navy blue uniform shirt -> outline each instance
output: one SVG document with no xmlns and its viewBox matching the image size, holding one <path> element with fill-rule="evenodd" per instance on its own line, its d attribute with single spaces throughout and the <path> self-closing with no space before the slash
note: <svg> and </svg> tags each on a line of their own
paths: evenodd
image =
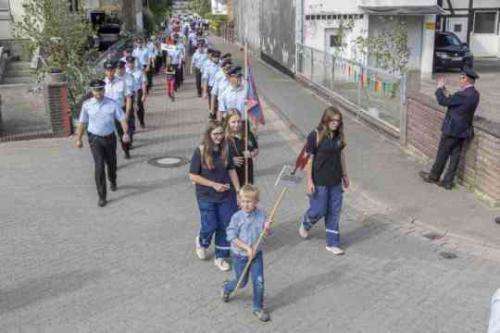
<svg viewBox="0 0 500 333">
<path fill-rule="evenodd" d="M 306 152 L 314 155 L 312 169 L 312 173 L 313 181 L 316 186 L 336 186 L 342 183 L 342 177 L 341 152 L 343 148 L 338 136 L 325 138 L 317 145 L 317 132 L 313 131 L 307 136 Z"/>
<path fill-rule="evenodd" d="M 211 181 L 223 184 L 228 184 L 232 185 L 229 174 L 229 170 L 234 169 L 232 158 L 228 150 L 227 161 L 222 159 L 219 152 L 214 152 L 213 157 L 214 169 L 210 170 L 202 163 L 201 153 L 198 147 L 194 152 L 192 158 L 189 173 L 199 175 Z M 231 192 L 235 190 L 231 188 L 230 190 L 223 192 L 218 192 L 211 187 L 196 184 L 196 196 L 198 200 L 218 203 L 230 199 Z"/>
<path fill-rule="evenodd" d="M 446 96 L 444 88 L 438 88 L 435 93 L 437 100 L 440 105 L 448 107 L 441 129 L 443 134 L 454 137 L 461 138 L 467 138 L 473 136 L 473 129 L 472 125 L 474 114 L 479 103 L 480 95 L 473 85 L 450 96 Z"/>
</svg>

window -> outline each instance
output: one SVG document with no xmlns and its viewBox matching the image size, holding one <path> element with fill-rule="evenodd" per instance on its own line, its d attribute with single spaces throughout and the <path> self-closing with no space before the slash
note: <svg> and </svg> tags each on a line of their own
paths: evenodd
<svg viewBox="0 0 500 333">
<path fill-rule="evenodd" d="M 9 8 L 10 8 L 9 4 L 9 0 L 0 0 L 0 12 L 9 12 Z"/>
<path fill-rule="evenodd" d="M 458 46 L 462 45 L 459 39 L 453 35 L 447 34 L 440 34 L 437 36 L 437 40 L 436 45 L 439 47 Z"/>
<path fill-rule="evenodd" d="M 341 45 L 341 36 L 339 35 L 330 35 L 329 42 L 329 46 L 332 47 L 337 47 Z"/>
<path fill-rule="evenodd" d="M 474 33 L 487 33 L 492 34 L 496 33 L 496 28 L 495 30 L 496 23 L 496 19 L 497 13 L 495 12 L 475 12 L 474 19 Z"/>
<path fill-rule="evenodd" d="M 454 27 L 453 31 L 456 32 L 461 32 L 462 30 L 462 25 L 460 24 L 455 24 Z"/>
<path fill-rule="evenodd" d="M 10 12 L 9 0 L 0 0 L 0 20 L 9 20 L 11 19 Z"/>
</svg>

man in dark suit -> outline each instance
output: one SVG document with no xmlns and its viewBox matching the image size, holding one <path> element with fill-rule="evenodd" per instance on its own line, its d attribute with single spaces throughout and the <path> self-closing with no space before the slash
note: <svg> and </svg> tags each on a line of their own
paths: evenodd
<svg viewBox="0 0 500 333">
<path fill-rule="evenodd" d="M 471 68 L 465 67 L 459 79 L 460 90 L 451 96 L 448 92 L 445 87 L 446 80 L 442 77 L 438 79 L 437 84 L 436 97 L 439 104 L 448 108 L 441 128 L 442 134 L 440 141 L 436 159 L 430 173 L 422 171 L 418 174 L 426 183 L 435 183 L 448 190 L 452 189 L 454 185 L 454 180 L 460 159 L 460 155 L 465 141 L 469 138 L 473 136 L 473 128 L 472 124 L 475 111 L 479 103 L 480 96 L 478 91 L 475 89 L 474 84 L 479 77 Z M 442 180 L 440 179 L 449 158 L 449 163 L 448 168 Z"/>
</svg>

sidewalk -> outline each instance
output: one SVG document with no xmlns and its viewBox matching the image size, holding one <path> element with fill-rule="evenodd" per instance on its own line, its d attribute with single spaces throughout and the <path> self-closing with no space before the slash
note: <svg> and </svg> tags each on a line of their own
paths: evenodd
<svg viewBox="0 0 500 333">
<path fill-rule="evenodd" d="M 176 156 L 188 159 L 198 145 L 207 120 L 207 101 L 197 98 L 192 77 L 188 77 L 172 104 L 165 96 L 163 77 L 155 77 L 155 87 L 147 102 L 146 129 L 137 133 L 131 160 L 124 160 L 118 149 L 118 191 L 108 193 L 108 206 L 99 209 L 93 177 L 93 162 L 86 139 L 82 150 L 74 148 L 74 138 L 35 140 L 0 144 L 0 319 L 0 332 L 333 332 L 443 332 L 464 333 L 486 331 L 490 295 L 497 289 L 500 267 L 497 260 L 455 251 L 456 259 L 445 260 L 448 249 L 403 226 L 385 199 L 374 198 L 377 189 L 366 190 L 361 166 L 354 165 L 363 153 L 355 148 L 370 138 L 394 155 L 399 153 L 398 148 L 349 118 L 347 123 L 351 166 L 355 189 L 346 195 L 340 228 L 342 245 L 347 254 L 338 258 L 325 250 L 325 231 L 321 221 L 310 233 L 310 239 L 303 241 L 297 234 L 300 219 L 307 206 L 303 183 L 290 189 L 278 211 L 272 235 L 264 241 L 265 305 L 271 312 L 272 321 L 266 324 L 259 323 L 251 314 L 252 287 L 248 286 L 227 304 L 220 300 L 220 285 L 232 275 L 218 271 L 212 260 L 199 261 L 194 252 L 194 242 L 199 226 L 199 216 L 192 185 L 188 178 L 188 165 L 176 168 L 158 168 L 147 163 L 155 157 Z M 265 109 L 267 124 L 258 133 L 260 152 L 256 164 L 256 184 L 262 190 L 261 206 L 269 210 L 280 189 L 272 186 L 283 164 L 293 159 L 296 151 L 303 143 L 276 114 L 271 106 Z M 295 97 L 278 95 L 287 87 L 293 87 L 294 83 L 266 67 L 256 65 L 259 91 L 277 89 L 276 97 L 304 103 L 311 95 L 298 85 Z M 313 117 L 308 125 L 313 127 L 322 104 L 311 97 Z M 367 132 L 362 140 L 354 132 L 358 130 Z M 452 194 L 463 196 L 461 190 Z"/>
<path fill-rule="evenodd" d="M 454 236 L 460 244 L 465 242 L 500 250 L 500 227 L 494 223 L 494 217 L 500 215 L 500 209 L 493 209 L 481 202 L 472 194 L 461 186 L 450 192 L 435 186 L 423 183 L 418 175 L 418 171 L 431 167 L 404 153 L 396 142 L 377 132 L 356 119 L 352 114 L 345 112 L 345 129 L 348 148 L 348 167 L 353 187 L 353 196 L 365 198 L 358 201 L 361 206 L 375 204 L 381 209 L 380 213 L 406 224 L 418 224 L 443 235 Z M 258 91 L 303 138 L 316 126 L 326 105 L 323 100 L 297 82 L 266 64 L 251 57 L 257 83 Z M 212 39 L 217 47 L 230 52 L 243 64 L 243 54 L 238 46 L 231 45 L 216 37 Z M 290 154 L 289 158 L 290 164 L 295 158 L 295 154 Z"/>
</svg>

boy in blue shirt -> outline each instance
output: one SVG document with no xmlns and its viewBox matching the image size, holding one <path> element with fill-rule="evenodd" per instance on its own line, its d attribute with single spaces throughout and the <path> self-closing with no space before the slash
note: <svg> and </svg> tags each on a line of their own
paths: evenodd
<svg viewBox="0 0 500 333">
<path fill-rule="evenodd" d="M 232 216 L 230 223 L 226 230 L 227 239 L 231 244 L 231 249 L 233 260 L 233 266 L 234 276 L 232 280 L 224 283 L 222 294 L 222 301 L 228 302 L 231 293 L 235 288 L 247 262 L 250 260 L 249 274 L 251 275 L 253 287 L 253 313 L 259 320 L 264 321 L 270 320 L 270 316 L 263 308 L 264 286 L 263 261 L 262 249 L 254 247 L 260 235 L 265 229 L 266 235 L 270 233 L 270 222 L 266 220 L 266 216 L 263 210 L 256 207 L 259 201 L 259 192 L 257 188 L 251 185 L 244 185 L 239 192 L 241 209 Z M 247 274 L 241 284 L 242 289 L 246 285 L 248 278 Z"/>
</svg>

